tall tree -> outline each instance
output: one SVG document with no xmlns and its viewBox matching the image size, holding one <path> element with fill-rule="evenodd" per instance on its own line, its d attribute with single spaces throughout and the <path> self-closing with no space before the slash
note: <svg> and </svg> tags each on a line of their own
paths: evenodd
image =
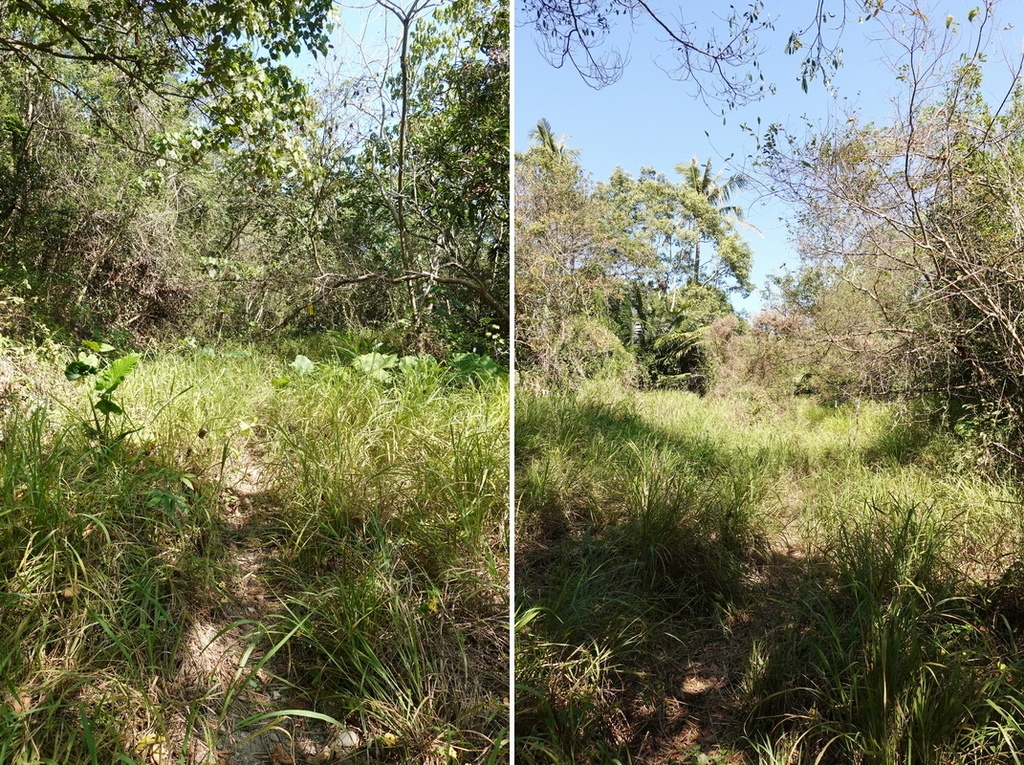
<svg viewBox="0 0 1024 765">
<path fill-rule="evenodd" d="M 626 218 L 630 235 L 657 251 L 663 265 L 667 287 L 683 284 L 706 285 L 728 292 L 748 293 L 754 286 L 748 281 L 753 254 L 733 226 L 736 208 L 725 204 L 725 194 L 740 186 L 734 179 L 721 186 L 707 173 L 695 173 L 691 182 L 674 183 L 652 168 L 642 168 L 636 179 L 618 167 L 607 183 L 600 186 L 601 191 Z M 709 257 L 700 255 L 701 244 L 712 246 L 714 254 Z"/>
<path fill-rule="evenodd" d="M 516 156 L 515 193 L 516 215 L 516 328 L 517 362 L 522 370 L 536 372 L 549 381 L 564 382 L 580 377 L 620 344 L 607 324 L 608 298 L 625 287 L 622 277 L 653 266 L 651 249 L 636 245 L 625 232 L 626 221 L 595 188 L 589 176 L 578 163 L 577 152 L 564 146 L 544 120 L 533 134 L 531 148 Z"/>
<path fill-rule="evenodd" d="M 1024 91 L 1021 86 L 1024 59 L 1017 59 L 1010 87 L 992 108 L 982 99 L 982 68 L 988 16 L 977 16 L 975 27 L 957 29 L 921 16 L 896 39 L 907 51 L 900 71 L 906 94 L 892 124 L 863 126 L 853 119 L 803 140 L 774 125 L 767 150 L 776 187 L 799 211 L 794 230 L 806 267 L 829 277 L 813 311 L 802 310 L 823 344 L 877 370 L 875 387 L 892 392 L 912 390 L 946 394 L 947 402 L 969 402 L 976 412 L 987 410 L 991 431 L 1002 430 L 1019 458 L 1024 458 L 1024 430 L 1018 426 L 1024 414 L 1024 341 L 1020 307 L 1024 302 L 1024 225 L 1022 169 L 1024 165 Z"/>
<path fill-rule="evenodd" d="M 536 125 L 529 132 L 528 136 L 537 148 L 547 151 L 552 157 L 563 158 L 579 156 L 577 150 L 567 148 L 564 139 L 557 138 L 554 133 L 549 121 L 545 118 L 541 118 Z"/>
<path fill-rule="evenodd" d="M 322 95 L 321 130 L 303 137 L 319 164 L 313 181 L 296 185 L 297 201 L 317 211 L 319 234 L 311 228 L 302 234 L 318 257 L 304 263 L 301 277 L 289 289 L 290 310 L 276 314 L 275 327 L 308 317 L 309 304 L 319 316 L 338 313 L 359 293 L 362 304 L 374 304 L 375 324 L 382 313 L 407 326 L 418 342 L 507 354 L 509 287 L 509 150 L 509 10 L 505 0 L 455 0 L 445 3 L 384 4 L 384 12 L 401 20 L 385 58 L 348 83 L 334 72 Z"/>
<path fill-rule="evenodd" d="M 731 221 L 742 221 L 744 216 L 741 206 L 728 204 L 734 191 L 744 190 L 748 183 L 748 178 L 739 172 L 720 182 L 721 173 L 712 176 L 712 162 L 710 157 L 702 168 L 698 166 L 697 158 L 692 158 L 690 165 L 678 164 L 674 169 L 684 178 L 684 182 L 714 207 L 722 218 Z M 694 281 L 699 283 L 701 271 L 700 249 L 702 242 L 713 241 L 713 237 L 702 232 L 694 244 L 694 260 L 693 271 Z"/>
</svg>

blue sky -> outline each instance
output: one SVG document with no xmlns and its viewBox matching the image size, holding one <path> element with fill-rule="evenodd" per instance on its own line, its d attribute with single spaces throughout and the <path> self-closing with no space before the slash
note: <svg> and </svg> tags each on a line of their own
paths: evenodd
<svg viewBox="0 0 1024 765">
<path fill-rule="evenodd" d="M 879 21 L 847 23 L 841 42 L 844 64 L 828 90 L 817 80 L 804 94 L 799 81 L 799 59 L 783 52 L 791 31 L 809 24 L 816 4 L 805 0 L 767 0 L 766 5 L 775 20 L 775 31 L 761 36 L 766 52 L 761 58 L 761 70 L 778 90 L 757 103 L 724 114 L 695 98 L 692 84 L 673 80 L 659 65 L 672 63 L 663 35 L 650 24 L 633 29 L 619 29 L 614 42 L 628 50 L 630 59 L 621 80 L 598 91 L 587 86 L 573 68 L 554 69 L 538 52 L 532 28 L 515 29 L 514 85 L 514 145 L 518 151 L 528 146 L 528 133 L 541 117 L 548 118 L 556 135 L 565 136 L 567 145 L 581 149 L 580 161 L 596 180 L 605 180 L 617 165 L 634 175 L 642 166 L 651 166 L 677 180 L 673 167 L 696 156 L 701 163 L 711 157 L 713 168 L 731 173 L 741 171 L 757 179 L 759 170 L 750 163 L 757 146 L 742 124 L 765 126 L 776 121 L 800 132 L 805 117 L 817 126 L 855 111 L 863 121 L 885 122 L 893 112 L 892 98 L 900 93 L 888 60 L 898 57 L 898 49 L 888 42 L 889 34 Z M 753 280 L 758 288 L 748 299 L 733 299 L 737 308 L 751 314 L 759 308 L 766 275 L 797 265 L 799 258 L 790 248 L 784 222 L 789 210 L 753 187 L 734 200 L 747 210 L 747 220 L 761 231 L 744 234 L 754 250 Z M 1007 81 L 1003 52 L 1019 56 L 1024 35 L 1024 3 L 1004 0 L 997 6 L 990 41 L 990 82 Z M 962 24 L 960 38 L 966 38 L 968 12 L 984 0 L 921 3 L 930 20 L 944 30 L 949 15 Z M 698 9 L 686 19 L 701 23 Z M 827 0 L 827 5 L 838 6 L 841 0 Z M 704 3 L 705 10 L 718 3 Z"/>
</svg>

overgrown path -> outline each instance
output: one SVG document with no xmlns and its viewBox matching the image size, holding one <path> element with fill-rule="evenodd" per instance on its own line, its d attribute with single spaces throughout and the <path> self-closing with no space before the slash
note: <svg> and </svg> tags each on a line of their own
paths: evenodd
<svg viewBox="0 0 1024 765">
<path fill-rule="evenodd" d="M 1024 614 L 1019 563 L 1021 512 L 1013 483 L 984 472 L 984 450 L 949 434 L 914 407 L 864 402 L 833 405 L 750 390 L 708 398 L 669 392 L 640 394 L 596 386 L 576 395 L 517 398 L 517 753 L 522 762 L 849 762 L 886 763 L 1003 762 L 1023 750 L 1024 706 L 1012 680 L 1022 667 L 1015 638 Z"/>
<path fill-rule="evenodd" d="M 325 348 L 305 346 L 302 363 L 258 347 L 187 350 L 141 358 L 118 383 L 102 364 L 94 386 L 75 387 L 55 377 L 43 386 L 44 361 L 21 378 L 3 416 L 0 446 L 0 570 L 3 577 L 0 642 L 0 761 L 77 763 L 193 763 L 237 765 L 349 762 L 499 762 L 507 753 L 507 382 L 499 374 L 462 376 L 425 357 L 390 373 L 383 355 L 363 370 Z"/>
</svg>

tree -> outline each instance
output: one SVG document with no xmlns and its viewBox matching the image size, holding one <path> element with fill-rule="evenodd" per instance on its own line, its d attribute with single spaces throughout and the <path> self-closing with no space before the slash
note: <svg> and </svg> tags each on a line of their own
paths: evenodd
<svg viewBox="0 0 1024 765">
<path fill-rule="evenodd" d="M 800 210 L 795 232 L 806 266 L 828 275 L 812 320 L 822 342 L 877 369 L 875 390 L 940 394 L 949 411 L 987 412 L 989 433 L 1002 432 L 1001 447 L 1020 457 L 1024 434 L 1018 424 L 1024 412 L 1024 337 L 1019 306 L 1024 304 L 1024 215 L 1020 201 L 1024 196 L 1024 92 L 1019 81 L 1024 62 L 1017 61 L 1012 85 L 994 109 L 981 98 L 982 42 L 991 19 L 988 6 L 972 18 L 971 36 L 947 23 L 944 29 L 919 16 L 907 31 L 894 30 L 894 38 L 906 51 L 899 73 L 907 88 L 900 113 L 890 126 L 861 125 L 854 119 L 802 141 L 774 125 L 767 147 L 775 187 Z M 832 311 L 822 312 L 824 296 L 839 294 Z"/>
<path fill-rule="evenodd" d="M 689 284 L 672 290 L 663 290 L 635 280 L 630 289 L 619 301 L 620 334 L 625 329 L 627 347 L 635 353 L 646 374 L 643 382 L 656 387 L 684 388 L 702 394 L 707 392 L 713 372 L 713 361 L 709 343 L 710 327 L 715 321 L 727 316 L 735 318 L 732 307 L 723 291 L 704 285 Z"/>
<path fill-rule="evenodd" d="M 676 170 L 686 171 L 687 180 L 682 183 L 673 183 L 652 168 L 642 168 L 636 179 L 618 167 L 608 182 L 599 189 L 626 219 L 629 233 L 656 251 L 663 265 L 667 287 L 684 284 L 707 285 L 725 292 L 749 293 L 752 288 L 749 279 L 753 253 L 734 229 L 737 208 L 724 205 L 729 193 L 742 185 L 742 177 L 735 177 L 720 185 L 709 174 L 690 173 L 694 166 L 679 165 Z M 701 257 L 701 244 L 712 246 L 714 255 Z"/>
<path fill-rule="evenodd" d="M 531 148 L 516 157 L 515 191 L 516 209 L 516 321 L 517 364 L 528 373 L 534 373 L 549 383 L 568 383 L 599 371 L 604 363 L 623 351 L 611 328 L 608 313 L 610 298 L 628 287 L 625 277 L 645 273 L 653 264 L 653 252 L 625 235 L 625 222 L 602 194 L 596 193 L 591 179 L 578 163 L 577 153 L 555 138 L 549 124 L 542 120 L 533 133 Z"/>
<path fill-rule="evenodd" d="M 523 23 L 533 27 L 541 50 L 555 67 L 571 64 L 588 83 L 598 88 L 615 81 L 628 61 L 616 47 L 605 48 L 619 19 L 627 19 L 634 27 L 646 21 L 667 37 L 667 45 L 677 65 L 668 74 L 691 83 L 702 98 L 720 100 L 730 107 L 758 99 L 772 87 L 759 71 L 759 59 L 764 50 L 759 36 L 774 29 L 775 20 L 766 15 L 763 0 L 756 0 L 741 10 L 732 5 L 725 19 L 674 18 L 644 0 L 608 0 L 580 3 L 569 0 L 523 0 Z M 850 19 L 869 20 L 883 13 L 910 14 L 910 6 L 884 0 L 836 0 L 816 3 L 808 24 L 790 34 L 785 52 L 801 56 L 801 81 L 805 91 L 809 82 L 819 76 L 826 81 L 841 65 L 840 35 Z"/>
<path fill-rule="evenodd" d="M 292 93 L 297 111 L 276 112 L 275 100 L 251 90 L 243 77 L 220 93 L 216 73 L 188 69 L 214 48 L 238 48 L 270 80 L 289 49 L 277 38 L 291 33 L 286 25 L 231 38 L 232 15 L 219 43 L 215 29 L 186 45 L 158 69 L 142 67 L 142 48 L 155 50 L 165 40 L 136 19 L 140 40 L 112 40 L 102 56 L 92 28 L 132 9 L 130 0 L 84 20 L 75 30 L 90 46 L 90 52 L 21 41 L 46 39 L 48 27 L 27 12 L 0 19 L 0 57 L 12 65 L 0 67 L 0 302 L 9 298 L 49 323 L 86 335 L 114 325 L 124 332 L 146 333 L 172 323 L 179 333 L 275 331 L 361 325 L 390 330 L 395 345 L 431 342 L 431 348 L 508 354 L 508 13 L 500 0 L 453 0 L 411 19 L 389 59 L 317 94 L 317 101 Z M 251 4 L 180 4 L 197 24 L 216 10 L 243 13 L 240 24 L 263 24 L 254 14 L 289 13 L 300 5 L 260 0 Z M 259 106 L 252 122 L 241 122 L 244 112 L 210 112 L 222 97 Z M 204 90 L 195 83 L 208 75 L 217 81 Z M 160 38 L 142 41 L 144 31 Z"/>
<path fill-rule="evenodd" d="M 566 146 L 544 119 L 530 132 L 531 148 L 516 157 L 516 268 L 517 344 L 520 369 L 535 372 L 548 383 L 564 384 L 614 368 L 617 374 L 629 367 L 629 381 L 681 386 L 706 391 L 711 363 L 707 327 L 732 312 L 728 293 L 750 290 L 751 250 L 733 228 L 743 211 L 728 202 L 730 194 L 745 182 L 740 175 L 723 181 L 706 167 L 687 181 L 675 184 L 651 168 L 643 168 L 636 179 L 618 167 L 608 182 L 594 185 L 579 163 L 579 151 Z M 697 256 L 701 244 L 711 250 Z"/>
<path fill-rule="evenodd" d="M 747 187 L 748 179 L 742 174 L 734 174 L 721 183 L 719 182 L 720 174 L 712 176 L 711 171 L 712 164 L 710 157 L 701 171 L 694 157 L 689 165 L 680 164 L 675 166 L 676 171 L 684 177 L 684 182 L 694 191 L 706 199 L 708 203 L 716 209 L 719 216 L 731 222 L 744 220 L 742 207 L 728 204 L 733 192 Z M 713 242 L 715 237 L 703 232 L 694 245 L 694 263 L 693 267 L 694 281 L 700 283 L 701 269 L 700 249 L 702 242 Z"/>
<path fill-rule="evenodd" d="M 109 111 L 102 112 L 69 69 L 53 68 L 48 62 L 74 62 L 111 75 L 121 86 L 121 107 L 131 109 L 148 92 L 159 99 L 184 102 L 201 117 L 201 128 L 182 139 L 168 135 L 162 152 L 175 159 L 198 147 L 226 146 L 233 142 L 260 143 L 265 153 L 270 147 L 267 139 L 281 137 L 277 125 L 284 119 L 306 115 L 305 88 L 292 74 L 283 60 L 304 50 L 322 55 L 327 52 L 329 0 L 254 0 L 202 2 L 198 0 L 127 0 L 115 3 L 71 3 L 46 0 L 9 0 L 0 19 L 0 63 L 8 67 L 16 63 L 48 74 L 52 85 L 100 120 L 110 120 Z"/>
<path fill-rule="evenodd" d="M 0 290 L 23 309 L 15 331 L 29 335 L 44 332 L 46 323 L 86 332 L 107 321 L 142 332 L 158 321 L 181 317 L 187 291 L 173 273 L 180 272 L 185 253 L 182 209 L 194 201 L 187 183 L 172 175 L 165 176 L 152 164 L 153 157 L 135 149 L 147 146 L 155 124 L 171 131 L 186 131 L 187 119 L 180 110 L 151 97 L 129 109 L 115 108 L 124 94 L 116 78 L 91 64 L 52 58 L 37 66 L 18 62 L 0 68 L 0 188 Z M 79 101 L 53 82 L 74 82 L 79 93 L 96 107 L 94 112 L 83 110 Z M 92 117 L 97 111 L 107 115 L 101 122 Z"/>
<path fill-rule="evenodd" d="M 753 253 L 733 227 L 742 218 L 742 209 L 727 203 L 733 191 L 742 188 L 746 179 L 738 174 L 721 183 L 720 176 L 712 175 L 710 160 L 702 169 L 694 159 L 691 164 L 675 166 L 685 180 L 675 184 L 651 168 L 643 168 L 636 179 L 618 167 L 608 182 L 598 188 L 625 222 L 625 229 L 636 246 L 644 246 L 658 257 L 661 268 L 656 280 L 636 280 L 619 299 L 613 312 L 618 322 L 620 337 L 636 354 L 653 385 L 676 385 L 704 393 L 710 377 L 710 356 L 707 345 L 707 328 L 716 320 L 733 312 L 727 296 L 732 292 L 748 293 L 752 286 L 749 281 Z M 711 247 L 711 253 L 702 254 L 701 245 Z"/>
<path fill-rule="evenodd" d="M 551 157 L 564 157 L 569 154 L 574 158 L 579 155 L 577 150 L 567 148 L 563 139 L 557 139 L 547 118 L 541 118 L 535 127 L 530 130 L 528 136 L 537 146 L 547 152 Z"/>
<path fill-rule="evenodd" d="M 509 74 L 508 6 L 500 0 L 456 0 L 440 7 L 418 1 L 406 8 L 383 2 L 386 11 L 402 22 L 392 59 L 355 84 L 332 88 L 325 111 L 323 135 L 329 146 L 317 149 L 332 189 L 352 189 L 354 174 L 372 213 L 388 218 L 387 235 L 373 238 L 375 247 L 350 247 L 348 235 L 310 277 L 312 298 L 303 295 L 285 319 L 298 319 L 310 300 L 318 306 L 331 305 L 358 285 L 384 286 L 403 298 L 394 318 L 409 325 L 411 333 L 424 343 L 429 330 L 465 347 L 507 353 L 509 287 L 508 112 Z M 346 105 L 357 91 L 367 93 L 358 140 L 349 139 L 353 118 Z"/>
<path fill-rule="evenodd" d="M 428 295 L 431 311 L 445 310 L 445 315 L 467 328 L 491 326 L 507 338 L 509 327 L 509 94 L 510 90 L 509 9 L 506 0 L 455 0 L 439 10 L 431 22 L 419 28 L 412 51 L 421 68 L 412 110 L 414 164 L 419 235 L 431 244 L 430 271 L 436 275 Z"/>
</svg>

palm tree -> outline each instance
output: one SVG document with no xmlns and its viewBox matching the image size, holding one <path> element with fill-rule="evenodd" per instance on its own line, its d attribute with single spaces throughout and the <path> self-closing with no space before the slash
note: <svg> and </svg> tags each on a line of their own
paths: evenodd
<svg viewBox="0 0 1024 765">
<path fill-rule="evenodd" d="M 567 148 L 564 139 L 556 138 L 549 121 L 545 118 L 541 118 L 535 127 L 530 130 L 528 136 L 535 145 L 545 150 L 553 157 L 560 160 L 567 159 L 575 159 L 579 150 Z"/>
<path fill-rule="evenodd" d="M 742 222 L 744 214 L 742 207 L 728 204 L 733 192 L 741 190 L 747 186 L 748 178 L 740 172 L 720 182 L 721 173 L 712 176 L 712 162 L 710 157 L 702 168 L 699 164 L 695 156 L 689 165 L 680 163 L 675 166 L 675 170 L 684 177 L 684 185 L 696 192 L 707 200 L 710 205 L 715 208 L 722 219 L 729 219 Z M 700 283 L 700 238 L 695 244 L 692 281 Z"/>
</svg>

